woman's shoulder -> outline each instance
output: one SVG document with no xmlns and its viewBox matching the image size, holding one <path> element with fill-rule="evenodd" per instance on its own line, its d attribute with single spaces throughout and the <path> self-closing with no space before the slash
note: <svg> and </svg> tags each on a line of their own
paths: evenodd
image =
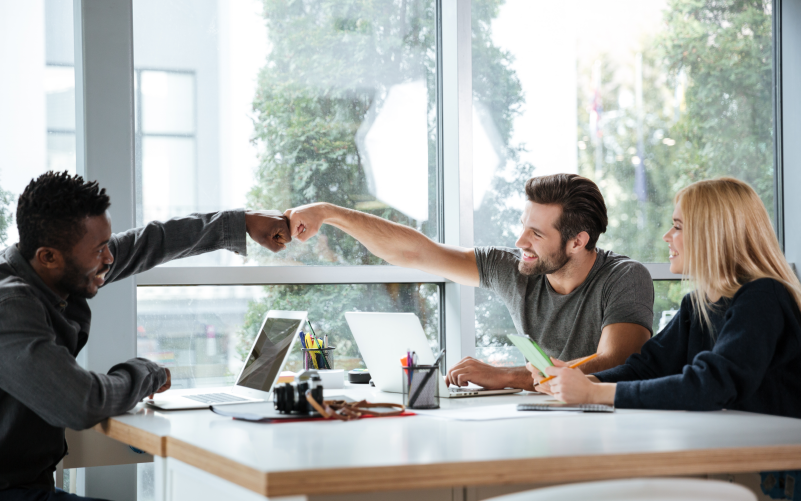
<svg viewBox="0 0 801 501">
<path fill-rule="evenodd" d="M 750 281 L 743 285 L 735 294 L 732 299 L 733 302 L 743 298 L 755 295 L 771 294 L 776 296 L 776 299 L 783 301 L 795 302 L 794 298 L 785 284 L 777 279 L 767 277 Z"/>
<path fill-rule="evenodd" d="M 760 278 L 744 284 L 734 295 L 730 304 L 730 310 L 738 310 L 757 317 L 781 315 L 787 318 L 794 318 L 801 328 L 801 312 L 794 296 L 782 281 L 771 278 Z"/>
</svg>

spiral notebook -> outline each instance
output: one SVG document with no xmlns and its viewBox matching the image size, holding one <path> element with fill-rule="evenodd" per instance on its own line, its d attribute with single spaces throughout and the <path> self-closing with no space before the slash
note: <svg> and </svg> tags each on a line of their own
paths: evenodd
<svg viewBox="0 0 801 501">
<path fill-rule="evenodd" d="M 615 408 L 611 406 L 599 404 L 577 404 L 555 403 L 535 403 L 531 404 L 517 404 L 517 411 L 565 411 L 588 412 L 614 412 Z"/>
</svg>

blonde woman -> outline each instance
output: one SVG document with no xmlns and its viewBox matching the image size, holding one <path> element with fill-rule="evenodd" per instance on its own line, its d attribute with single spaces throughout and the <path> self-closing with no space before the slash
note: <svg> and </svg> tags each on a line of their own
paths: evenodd
<svg viewBox="0 0 801 501">
<path fill-rule="evenodd" d="M 567 403 L 600 403 L 625 408 L 700 410 L 731 409 L 801 418 L 801 285 L 783 257 L 766 209 L 755 192 L 748 184 L 730 177 L 693 183 L 676 194 L 672 228 L 663 237 L 670 250 L 670 270 L 692 280 L 698 289 L 683 298 L 679 312 L 662 332 L 645 343 L 640 354 L 632 355 L 624 365 L 586 377 L 580 370 L 561 366 L 548 369 L 548 374 L 557 377 L 540 387 Z"/>
</svg>

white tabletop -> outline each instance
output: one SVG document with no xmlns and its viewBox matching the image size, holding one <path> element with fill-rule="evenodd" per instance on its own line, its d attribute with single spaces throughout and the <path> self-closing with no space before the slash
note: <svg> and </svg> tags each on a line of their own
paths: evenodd
<svg viewBox="0 0 801 501">
<path fill-rule="evenodd" d="M 265 475 L 269 494 L 291 494 L 289 485 L 311 470 L 342 476 L 344 470 L 358 471 L 372 478 L 384 478 L 405 469 L 398 481 L 441 466 L 435 479 L 426 479 L 427 485 L 453 485 L 453 479 L 446 480 L 448 468 L 476 469 L 477 474 L 465 476 L 463 484 L 492 482 L 507 467 L 535 469 L 529 473 L 509 472 L 498 483 L 522 481 L 555 480 L 554 473 L 546 476 L 546 467 L 566 464 L 592 466 L 594 472 L 586 472 L 583 479 L 606 478 L 610 454 L 622 461 L 618 468 L 638 468 L 643 461 L 646 474 L 700 473 L 699 467 L 710 473 L 762 470 L 760 459 L 774 458 L 770 466 L 793 464 L 792 469 L 801 468 L 801 420 L 731 411 L 705 412 L 618 410 L 613 414 L 577 413 L 568 415 L 531 412 L 519 419 L 484 421 L 451 421 L 422 416 L 369 419 L 347 422 L 251 423 L 219 416 L 207 410 L 165 412 L 139 406 L 133 413 L 113 418 L 114 422 L 153 436 L 168 437 L 165 451 L 149 450 L 154 453 L 173 457 L 181 450 L 183 461 L 201 451 L 219 462 Z M 526 394 L 441 400 L 441 406 L 448 409 L 548 400 L 549 396 Z M 365 387 L 326 391 L 326 397 L 335 394 L 377 402 L 400 402 L 400 396 Z M 307 485 L 295 493 L 310 493 Z M 208 462 L 196 461 L 199 468 Z M 491 466 L 501 466 L 493 474 Z"/>
</svg>

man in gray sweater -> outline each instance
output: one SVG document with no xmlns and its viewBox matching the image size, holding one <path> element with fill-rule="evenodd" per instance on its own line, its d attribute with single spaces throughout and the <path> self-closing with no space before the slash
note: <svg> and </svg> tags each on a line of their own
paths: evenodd
<svg viewBox="0 0 801 501">
<path fill-rule="evenodd" d="M 598 357 L 583 365 L 581 369 L 590 374 L 622 364 L 651 337 L 654 293 L 650 275 L 643 265 L 627 257 L 597 248 L 596 242 L 607 226 L 606 206 L 600 190 L 591 180 L 574 174 L 556 174 L 531 178 L 525 185 L 527 202 L 520 221 L 522 228 L 516 249 L 500 247 L 461 248 L 434 242 L 416 230 L 364 213 L 324 203 L 307 205 L 286 211 L 293 235 L 303 242 L 315 235 L 323 224 L 332 225 L 353 236 L 374 254 L 395 265 L 420 269 L 464 285 L 493 290 L 507 306 L 518 333 L 530 336 L 551 356 L 565 362 L 598 353 Z M 532 375 L 526 367 L 495 367 L 467 356 L 448 370 L 447 382 L 460 386 L 471 382 L 490 389 L 508 387 L 534 390 Z"/>
<path fill-rule="evenodd" d="M 76 363 L 76 356 L 87 343 L 92 316 L 86 299 L 94 297 L 101 286 L 125 278 L 171 260 L 223 249 L 246 254 L 246 232 L 259 244 L 277 253 L 290 239 L 286 218 L 277 211 L 229 211 L 192 215 L 163 222 L 156 222 L 118 234 L 112 234 L 109 213 L 110 199 L 96 182 L 86 182 L 79 176 L 49 172 L 32 181 L 20 196 L 16 216 L 20 242 L 0 252 L 0 499 L 52 499 L 53 471 L 67 452 L 64 428 L 86 429 L 111 416 L 127 412 L 146 396 L 170 388 L 170 371 L 146 359 L 135 358 L 113 366 L 106 375 L 85 370 Z"/>
</svg>

